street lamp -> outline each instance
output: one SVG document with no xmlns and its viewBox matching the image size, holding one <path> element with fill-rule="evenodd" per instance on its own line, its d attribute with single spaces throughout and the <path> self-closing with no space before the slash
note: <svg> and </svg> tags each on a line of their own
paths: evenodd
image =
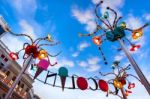
<svg viewBox="0 0 150 99">
<path fill-rule="evenodd" d="M 99 5 L 100 7 L 102 3 L 103 5 L 103 1 L 101 1 L 96 5 L 95 12 L 96 16 L 99 22 L 96 22 L 97 27 L 95 31 L 93 33 L 87 34 L 81 34 L 80 32 L 80 36 L 94 36 L 99 30 L 103 31 L 103 34 L 99 35 L 101 37 L 106 37 L 106 40 L 113 42 L 118 41 L 120 44 L 121 48 L 125 53 L 131 64 L 136 72 L 142 83 L 146 89 L 150 96 L 150 85 L 146 78 L 139 67 L 136 62 L 133 58 L 130 53 L 127 49 L 124 44 L 123 39 L 126 38 L 126 40 L 130 43 L 131 47 L 130 51 L 135 51 L 141 47 L 140 45 L 136 45 L 130 42 L 126 37 L 125 30 L 132 32 L 132 38 L 135 39 L 139 39 L 143 34 L 143 29 L 149 25 L 148 23 L 147 23 L 141 27 L 137 29 L 133 30 L 127 27 L 126 28 L 126 24 L 125 22 L 121 22 L 121 23 L 119 26 L 118 23 L 121 19 L 123 17 L 118 17 L 118 16 L 117 12 L 113 9 L 109 7 L 106 7 L 107 10 L 104 14 L 105 15 L 99 16 L 98 14 L 98 10 L 97 12 Z M 110 12 L 114 13 L 115 17 L 112 25 L 111 23 L 110 23 L 108 19 L 109 17 L 109 13 L 107 11 L 112 11 Z M 104 28 L 100 25 L 97 23 L 99 23 L 102 22 L 102 24 L 106 26 L 106 28 Z M 101 52 L 101 53 L 103 57 L 104 61 L 106 61 L 106 58 L 105 58 L 103 53 Z M 100 52 L 101 50 L 101 48 L 99 45 Z"/>
<path fill-rule="evenodd" d="M 129 64 L 128 66 L 122 67 L 118 64 L 121 62 L 117 61 L 114 61 L 112 67 L 113 72 L 110 72 L 106 74 L 102 74 L 100 71 L 100 75 L 103 76 L 113 75 L 114 78 L 110 78 L 108 81 L 108 84 L 111 84 L 115 89 L 115 91 L 113 91 L 109 89 L 108 95 L 109 93 L 111 94 L 119 96 L 121 99 L 124 98 L 122 99 L 127 99 L 127 95 L 128 96 L 132 93 L 132 89 L 135 87 L 135 83 L 130 82 L 129 79 L 126 79 L 130 77 L 130 76 L 133 77 L 142 83 L 137 77 L 131 74 L 129 74 L 128 75 L 127 70 L 129 70 L 131 65 Z M 119 95 L 119 91 L 121 91 L 122 95 L 122 96 Z M 117 73 L 114 71 L 117 70 Z M 127 84 L 127 88 L 125 87 Z"/>
<path fill-rule="evenodd" d="M 35 40 L 32 39 L 29 35 L 25 34 L 17 34 L 13 32 L 8 28 L 5 28 L 5 31 L 10 33 L 11 34 L 15 36 L 20 36 L 18 37 L 23 36 L 29 38 L 30 42 L 28 43 L 29 42 L 24 43 L 23 48 L 17 52 L 10 52 L 9 55 L 12 60 L 16 60 L 19 59 L 19 53 L 22 51 L 24 51 L 23 60 L 24 58 L 23 67 L 24 68 L 22 68 L 20 73 L 18 75 L 16 79 L 13 83 L 11 87 L 6 95 L 4 99 L 9 99 L 13 92 L 17 84 L 18 84 L 22 77 L 25 72 L 28 68 L 32 62 L 32 60 L 34 60 L 39 59 L 40 61 L 40 62 L 37 66 L 38 69 L 37 70 L 35 74 L 34 79 L 44 70 L 48 68 L 49 65 L 54 66 L 55 64 L 56 66 L 57 62 L 56 63 L 52 65 L 50 64 L 50 60 L 49 57 L 55 57 L 59 55 L 61 53 L 59 52 L 58 54 L 54 55 L 49 54 L 49 53 L 41 47 L 46 46 L 54 46 L 60 44 L 60 42 L 58 42 L 54 43 L 52 39 L 51 35 L 47 34 L 49 35 L 43 38 L 39 38 Z M 50 43 L 47 44 L 40 44 L 40 41 L 46 41 Z"/>
</svg>

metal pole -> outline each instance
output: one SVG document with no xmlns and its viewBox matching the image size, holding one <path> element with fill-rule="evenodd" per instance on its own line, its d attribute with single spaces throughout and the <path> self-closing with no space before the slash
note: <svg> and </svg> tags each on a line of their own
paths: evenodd
<svg viewBox="0 0 150 99">
<path fill-rule="evenodd" d="M 129 52 L 126 48 L 122 40 L 120 39 L 118 39 L 119 42 L 121 46 L 123 51 L 124 51 L 130 62 L 137 74 L 141 81 L 141 82 L 144 86 L 149 94 L 150 96 L 150 85 L 148 81 L 144 75 L 139 67 L 136 62 L 133 58 Z"/>
<path fill-rule="evenodd" d="M 120 89 L 123 96 L 123 99 L 127 99 L 126 94 L 125 96 L 124 89 L 122 88 Z"/>
<path fill-rule="evenodd" d="M 9 90 L 4 99 L 10 99 L 11 94 L 12 95 L 15 88 L 17 84 L 18 84 L 22 77 L 27 68 L 29 67 L 33 57 L 31 56 L 33 55 L 29 56 L 25 63 L 24 62 L 23 67 L 21 71 L 14 82 L 12 86 Z"/>
</svg>

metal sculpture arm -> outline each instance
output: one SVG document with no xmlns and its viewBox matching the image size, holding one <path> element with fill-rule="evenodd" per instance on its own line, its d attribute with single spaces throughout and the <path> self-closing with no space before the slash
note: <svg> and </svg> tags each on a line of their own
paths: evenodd
<svg viewBox="0 0 150 99">
<path fill-rule="evenodd" d="M 107 26 L 107 28 L 111 29 L 111 27 L 107 24 L 106 24 L 104 20 L 102 20 L 98 14 L 98 10 L 97 12 L 99 6 L 103 3 L 103 1 L 99 1 L 101 2 L 97 4 L 95 10 L 96 17 L 103 23 Z"/>
<path fill-rule="evenodd" d="M 139 28 L 137 29 L 142 29 L 150 25 L 149 23 L 147 23 L 143 25 L 143 26 Z M 129 28 L 125 28 L 125 30 L 127 30 L 131 32 L 135 31 L 134 30 Z"/>
<path fill-rule="evenodd" d="M 102 30 L 105 34 L 106 32 L 106 30 L 105 30 L 99 25 L 98 24 L 96 21 L 97 28 L 96 26 L 96 30 L 92 33 L 87 34 L 83 34 L 79 33 L 79 36 L 92 36 L 98 32 L 100 30 Z"/>
<path fill-rule="evenodd" d="M 122 16 L 121 16 L 116 20 L 115 25 L 116 27 L 118 23 L 122 18 Z"/>
<path fill-rule="evenodd" d="M 56 62 L 53 64 L 51 64 L 49 57 L 47 57 L 50 64 L 50 66 L 54 66 L 58 63 Z"/>
<path fill-rule="evenodd" d="M 44 38 L 39 38 L 35 40 L 34 43 L 36 43 L 36 46 L 40 41 L 45 40 L 47 39 L 47 37 Z M 36 42 L 37 42 L 37 43 Z"/>
<path fill-rule="evenodd" d="M 116 77 L 118 76 L 114 73 L 110 73 L 104 74 L 100 72 L 99 73 L 100 75 L 105 76 L 110 75 L 114 75 Z"/>
<path fill-rule="evenodd" d="M 54 46 L 60 44 L 60 42 L 55 42 L 57 43 L 49 44 L 41 44 L 37 47 L 48 46 Z"/>
<path fill-rule="evenodd" d="M 142 83 L 140 79 L 137 77 L 131 74 L 126 74 L 129 76 L 131 76 L 138 80 L 138 81 Z"/>
<path fill-rule="evenodd" d="M 33 42 L 33 40 L 29 35 L 25 34 L 17 34 L 8 29 L 7 30 L 8 32 L 13 35 L 18 36 L 24 36 L 29 38 L 30 40 L 32 44 Z"/>
<path fill-rule="evenodd" d="M 55 57 L 61 54 L 61 51 L 59 52 L 55 55 L 52 55 L 48 53 L 49 56 L 51 57 Z"/>
<path fill-rule="evenodd" d="M 116 24 L 115 24 L 117 19 L 117 15 L 118 16 L 116 11 L 113 9 L 109 7 L 106 8 L 111 11 L 115 14 L 115 18 L 113 22 L 113 28 L 114 28 Z"/>
</svg>

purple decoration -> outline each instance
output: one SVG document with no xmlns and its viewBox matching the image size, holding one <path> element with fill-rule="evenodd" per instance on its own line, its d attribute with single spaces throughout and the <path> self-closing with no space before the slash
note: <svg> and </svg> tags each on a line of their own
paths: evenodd
<svg viewBox="0 0 150 99">
<path fill-rule="evenodd" d="M 37 65 L 39 67 L 45 70 L 47 70 L 47 69 L 50 64 L 50 62 L 48 60 L 44 59 L 42 59 L 42 61 L 41 59 Z"/>
</svg>

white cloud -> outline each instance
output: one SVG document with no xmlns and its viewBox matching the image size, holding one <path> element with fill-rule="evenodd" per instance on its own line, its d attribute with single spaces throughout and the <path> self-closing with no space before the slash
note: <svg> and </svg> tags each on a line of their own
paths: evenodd
<svg viewBox="0 0 150 99">
<path fill-rule="evenodd" d="M 20 40 L 18 40 L 20 39 L 15 37 L 17 36 L 13 36 L 9 34 L 6 34 L 6 35 L 2 37 L 2 40 L 4 43 L 11 51 L 16 52 L 19 50 L 21 50 L 23 47 L 24 42 Z M 9 42 L 8 43 L 8 41 L 9 41 Z"/>
<path fill-rule="evenodd" d="M 100 61 L 99 57 L 93 57 L 88 59 L 88 64 L 93 65 L 98 64 Z"/>
<path fill-rule="evenodd" d="M 80 43 L 78 47 L 79 51 L 82 51 L 86 48 L 90 46 L 90 44 L 86 42 L 81 42 L 83 43 Z"/>
<path fill-rule="evenodd" d="M 89 64 L 85 61 L 81 61 L 77 64 L 82 67 L 87 67 L 88 65 Z"/>
<path fill-rule="evenodd" d="M 130 13 L 126 21 L 127 25 L 127 27 L 131 28 L 132 29 L 136 29 L 142 26 L 142 22 L 140 18 L 136 17 L 135 17 L 132 15 Z"/>
<path fill-rule="evenodd" d="M 71 55 L 74 57 L 78 57 L 80 52 L 76 52 Z"/>
<path fill-rule="evenodd" d="M 87 67 L 87 71 L 90 72 L 94 72 L 99 70 L 100 69 L 100 65 L 96 64 L 98 65 L 90 65 L 88 69 Z"/>
<path fill-rule="evenodd" d="M 27 17 L 31 16 L 30 17 L 32 16 L 33 17 L 37 8 L 37 5 L 36 0 L 14 0 L 12 1 L 14 2 L 7 0 L 10 4 L 11 6 L 12 4 L 13 9 L 14 7 L 18 14 L 19 14 L 23 16 L 29 16 Z"/>
<path fill-rule="evenodd" d="M 70 67 L 74 67 L 74 65 L 75 65 L 73 61 L 65 58 L 61 59 L 55 67 L 56 68 L 63 67 L 61 66 Z"/>
<path fill-rule="evenodd" d="M 84 50 L 90 46 L 90 43 L 89 43 L 85 41 L 84 41 L 80 43 L 79 44 L 77 47 L 77 51 L 75 52 L 73 52 L 72 57 L 78 57 L 80 53 L 80 52 Z M 69 50 L 72 51 L 74 50 Z"/>
<path fill-rule="evenodd" d="M 144 18 L 148 21 L 150 20 L 150 13 L 146 13 L 148 14 L 144 14 L 143 17 Z"/>
<path fill-rule="evenodd" d="M 80 66 L 84 68 L 86 69 L 84 70 L 87 70 L 89 72 L 94 72 L 99 70 L 101 66 L 99 65 L 100 59 L 97 57 L 91 57 L 86 60 L 88 61 L 79 61 L 78 64 Z"/>
<path fill-rule="evenodd" d="M 21 20 L 19 23 L 19 24 L 23 30 L 22 29 L 22 33 L 30 35 L 33 39 L 37 38 L 35 34 L 34 33 L 34 28 L 31 26 L 33 25 L 31 25 L 25 20 Z"/>
<path fill-rule="evenodd" d="M 86 25 L 85 29 L 89 32 L 91 33 L 92 32 L 96 29 L 96 24 L 94 20 L 95 19 L 93 14 L 91 10 L 89 9 L 84 11 L 80 10 L 77 8 L 72 8 L 72 13 L 75 18 L 82 24 L 85 24 Z"/>
<path fill-rule="evenodd" d="M 121 52 L 114 57 L 114 61 L 121 61 L 125 56 L 123 52 Z"/>
</svg>

